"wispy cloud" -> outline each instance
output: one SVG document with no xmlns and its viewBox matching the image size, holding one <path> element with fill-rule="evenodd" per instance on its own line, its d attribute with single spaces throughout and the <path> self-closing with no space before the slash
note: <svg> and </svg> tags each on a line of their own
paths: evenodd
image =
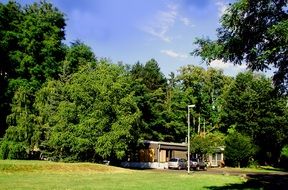
<svg viewBox="0 0 288 190">
<path fill-rule="evenodd" d="M 189 18 L 185 17 L 180 14 L 179 13 L 179 5 L 175 4 L 168 4 L 165 10 L 158 11 L 154 17 L 153 16 L 153 21 L 151 21 L 146 25 L 140 28 L 145 32 L 166 42 L 171 42 L 173 38 L 169 35 L 169 33 L 177 21 L 178 22 L 179 22 L 186 26 L 194 26 Z"/>
<path fill-rule="evenodd" d="M 217 7 L 218 11 L 218 16 L 221 17 L 225 12 L 228 6 L 227 5 L 224 0 L 215 0 L 215 3 Z"/>
<path fill-rule="evenodd" d="M 183 53 L 179 53 L 172 50 L 161 50 L 161 54 L 162 53 L 170 57 L 175 58 L 180 58 L 184 59 L 188 57 L 189 56 Z"/>
<path fill-rule="evenodd" d="M 194 27 L 196 25 L 192 24 L 192 23 L 190 19 L 186 17 L 181 16 L 179 19 L 182 23 L 186 26 Z"/>
<path fill-rule="evenodd" d="M 178 13 L 178 6 L 176 5 L 168 5 L 166 11 L 160 11 L 156 14 L 155 18 L 156 18 L 154 22 L 152 22 L 148 25 L 144 27 L 143 28 L 144 31 L 156 37 L 157 37 L 166 42 L 170 42 L 171 41 L 171 37 L 169 37 L 167 33 L 174 24 Z"/>
</svg>

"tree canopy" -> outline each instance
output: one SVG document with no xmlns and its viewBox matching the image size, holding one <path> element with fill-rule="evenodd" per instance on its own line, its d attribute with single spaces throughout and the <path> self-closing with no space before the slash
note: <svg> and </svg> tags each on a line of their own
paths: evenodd
<svg viewBox="0 0 288 190">
<path fill-rule="evenodd" d="M 106 159 L 119 161 L 139 154 L 139 149 L 143 140 L 175 142 L 184 142 L 187 138 L 187 105 L 196 105 L 191 111 L 191 153 L 206 154 L 212 153 L 221 146 L 226 145 L 226 159 L 231 165 L 246 164 L 250 158 L 260 163 L 278 164 L 280 159 L 287 158 L 288 132 L 288 110 L 287 97 L 276 94 L 276 89 L 269 77 L 251 72 L 240 72 L 236 77 L 226 76 L 223 71 L 209 67 L 205 69 L 199 66 L 189 65 L 181 67 L 179 71 L 166 76 L 162 73 L 157 61 L 153 58 L 144 63 L 137 62 L 133 65 L 116 64 L 104 58 L 97 58 L 91 48 L 79 40 L 64 45 L 65 33 L 65 15 L 51 4 L 43 1 L 22 7 L 12 0 L 5 4 L 0 3 L 0 112 L 0 159 L 34 159 L 44 158 L 63 161 L 99 161 Z M 218 58 L 238 64 L 247 63 L 251 69 L 260 70 L 272 65 L 278 69 L 273 81 L 285 88 L 287 76 L 285 69 L 287 65 L 287 26 L 285 1 L 247 1 L 241 0 L 231 5 L 222 18 L 222 27 L 218 31 L 218 40 L 197 39 L 199 47 L 194 53 L 208 62 Z"/>
<path fill-rule="evenodd" d="M 217 39 L 215 40 L 200 38 L 196 39 L 195 43 L 199 47 L 193 51 L 192 54 L 201 57 L 205 62 L 209 63 L 214 60 L 219 59 L 223 60 L 225 62 L 231 62 L 235 64 L 246 64 L 249 69 L 259 71 L 271 69 L 275 69 L 273 80 L 275 84 L 281 92 L 288 92 L 288 69 L 287 65 L 288 59 L 288 23 L 287 0 L 261 0 L 257 1 L 251 0 L 238 0 L 229 6 L 221 18 L 220 22 L 221 26 L 217 30 Z"/>
</svg>

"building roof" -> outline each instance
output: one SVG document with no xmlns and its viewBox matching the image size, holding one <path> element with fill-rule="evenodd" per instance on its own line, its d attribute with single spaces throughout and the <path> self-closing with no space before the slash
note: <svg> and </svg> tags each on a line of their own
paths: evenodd
<svg viewBox="0 0 288 190">
<path fill-rule="evenodd" d="M 143 143 L 146 144 L 152 144 L 163 145 L 174 146 L 178 146 L 187 147 L 187 143 L 182 142 L 184 143 L 167 142 L 157 141 L 144 140 Z"/>
</svg>

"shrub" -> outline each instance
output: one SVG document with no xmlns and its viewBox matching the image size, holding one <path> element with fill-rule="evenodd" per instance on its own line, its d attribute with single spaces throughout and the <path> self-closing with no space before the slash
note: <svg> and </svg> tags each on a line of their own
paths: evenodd
<svg viewBox="0 0 288 190">
<path fill-rule="evenodd" d="M 240 167 L 243 166 L 247 166 L 250 160 L 252 159 L 256 152 L 256 147 L 252 144 L 251 139 L 251 138 L 247 136 L 237 132 L 233 132 L 233 133 L 228 134 L 225 140 L 225 145 L 226 145 L 224 154 L 225 156 L 225 162 L 227 165 Z"/>
<path fill-rule="evenodd" d="M 281 151 L 281 157 L 280 166 L 285 168 L 288 169 L 288 145 L 287 145 L 283 147 Z"/>
<path fill-rule="evenodd" d="M 28 159 L 28 153 L 25 147 L 26 147 L 23 143 L 17 142 L 6 141 L 2 141 L 0 149 L 0 158 L 3 159 Z"/>
</svg>

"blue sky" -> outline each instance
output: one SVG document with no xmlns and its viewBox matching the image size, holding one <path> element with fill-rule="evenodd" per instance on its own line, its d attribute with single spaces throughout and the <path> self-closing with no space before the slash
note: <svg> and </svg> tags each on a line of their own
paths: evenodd
<svg viewBox="0 0 288 190">
<path fill-rule="evenodd" d="M 207 66 L 201 63 L 200 58 L 190 56 L 189 54 L 195 47 L 193 44 L 195 37 L 206 37 L 215 38 L 216 29 L 219 25 L 219 19 L 229 2 L 234 0 L 80 0 L 47 0 L 50 2 L 66 15 L 66 43 L 72 42 L 78 39 L 91 47 L 95 53 L 97 57 L 105 57 L 111 59 L 115 64 L 119 61 L 129 64 L 133 64 L 140 60 L 142 64 L 152 58 L 156 59 L 163 73 L 167 75 L 171 72 L 176 72 L 182 66 L 189 64 Z M 226 74 L 233 75 L 245 68 L 242 66 L 233 66 L 233 64 L 224 64 L 220 61 L 216 61 L 210 65 L 223 69 Z M 36 1 L 30 0 L 17 1 L 23 4 L 29 4 Z"/>
</svg>

